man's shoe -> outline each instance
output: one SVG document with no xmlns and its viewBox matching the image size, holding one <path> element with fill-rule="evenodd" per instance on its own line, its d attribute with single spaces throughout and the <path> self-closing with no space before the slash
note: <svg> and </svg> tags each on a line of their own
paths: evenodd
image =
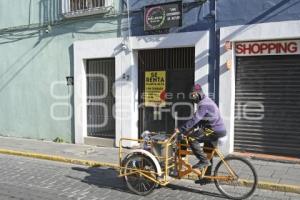
<svg viewBox="0 0 300 200">
<path fill-rule="evenodd" d="M 195 180 L 195 184 L 205 185 L 208 184 L 212 183 L 212 180 L 207 178 L 205 178 L 201 179 Z"/>
<path fill-rule="evenodd" d="M 205 162 L 202 162 L 200 161 L 191 167 L 194 169 L 196 168 L 203 169 L 206 167 L 211 166 L 211 163 L 209 161 Z"/>
</svg>

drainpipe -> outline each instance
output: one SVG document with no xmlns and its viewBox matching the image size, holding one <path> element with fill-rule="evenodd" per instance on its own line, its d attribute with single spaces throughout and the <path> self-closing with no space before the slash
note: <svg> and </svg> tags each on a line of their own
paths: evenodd
<svg viewBox="0 0 300 200">
<path fill-rule="evenodd" d="M 209 75 L 208 77 L 209 85 L 208 92 L 209 90 L 209 95 L 218 105 L 219 101 L 219 43 L 220 33 L 216 23 L 216 0 L 210 0 L 208 1 L 209 5 L 209 14 L 206 19 L 208 19 L 210 24 L 209 33 Z"/>
<path fill-rule="evenodd" d="M 216 37 L 215 45 L 216 49 L 215 50 L 215 72 L 214 70 L 215 78 L 215 101 L 219 106 L 219 88 L 220 70 L 220 28 L 218 27 L 217 20 L 217 2 L 218 1 L 214 0 L 215 2 L 215 26 L 214 24 Z"/>
</svg>

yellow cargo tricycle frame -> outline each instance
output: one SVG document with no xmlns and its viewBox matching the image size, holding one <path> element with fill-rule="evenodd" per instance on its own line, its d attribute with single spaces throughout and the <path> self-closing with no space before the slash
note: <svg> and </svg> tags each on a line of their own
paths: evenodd
<svg viewBox="0 0 300 200">
<path fill-rule="evenodd" d="M 169 184 L 173 180 L 185 178 L 190 174 L 192 174 L 200 179 L 215 181 L 217 187 L 225 196 L 233 198 L 220 187 L 218 187 L 218 182 L 228 182 L 229 185 L 234 180 L 238 186 L 243 186 L 250 187 L 250 191 L 239 198 L 234 196 L 235 199 L 243 199 L 248 197 L 253 194 L 257 184 L 257 175 L 252 165 L 246 160 L 235 156 L 229 159 L 237 160 L 246 163 L 250 168 L 254 176 L 254 180 L 248 181 L 250 180 L 239 179 L 239 178 L 235 171 L 227 162 L 227 158 L 225 158 L 218 148 L 214 146 L 213 148 L 204 147 L 204 150 L 207 155 L 207 157 L 210 161 L 213 157 L 219 157 L 220 162 L 217 166 L 222 163 L 224 167 L 227 171 L 226 175 L 221 174 L 207 175 L 208 166 L 201 170 L 199 169 L 193 169 L 189 157 L 189 156 L 194 154 L 189 148 L 188 140 L 185 136 L 184 140 L 178 141 L 177 138 L 177 133 L 173 133 L 169 138 L 164 141 L 152 141 L 148 142 L 143 139 L 139 139 L 121 138 L 119 142 L 119 176 L 123 177 L 127 177 L 135 174 L 136 177 L 143 177 L 158 185 L 165 186 Z M 156 169 L 148 170 L 150 169 L 144 169 L 137 167 L 129 167 L 124 164 L 128 157 L 128 155 L 135 155 L 133 154 L 149 157 L 154 164 Z M 136 150 L 132 150 L 132 152 L 126 156 L 123 156 L 125 152 L 123 146 L 124 141 L 129 142 L 134 142 L 139 144 L 143 144 L 146 142 L 150 147 L 150 151 L 142 150 L 142 148 Z M 164 151 L 162 155 L 155 155 L 152 150 L 156 144 L 164 146 Z M 148 192 L 142 193 L 134 192 L 140 194 L 148 194 Z M 171 150 L 172 154 L 168 155 Z M 177 172 L 172 174 L 169 172 Z"/>
</svg>

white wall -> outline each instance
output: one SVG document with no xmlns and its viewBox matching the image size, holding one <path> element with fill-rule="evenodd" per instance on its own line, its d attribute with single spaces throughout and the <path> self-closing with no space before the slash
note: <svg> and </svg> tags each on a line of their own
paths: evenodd
<svg viewBox="0 0 300 200">
<path fill-rule="evenodd" d="M 195 80 L 203 85 L 204 90 L 208 92 L 208 40 L 208 31 L 201 32 L 180 33 L 172 34 L 147 36 L 137 37 L 104 39 L 84 41 L 79 41 L 74 43 L 74 76 L 75 130 L 75 143 L 83 143 L 83 139 L 87 136 L 86 85 L 85 60 L 93 58 L 100 58 L 115 57 L 116 63 L 116 138 L 116 146 L 118 146 L 118 142 L 121 137 L 132 138 L 138 138 L 138 71 L 137 56 L 138 50 L 143 49 L 173 48 L 176 47 L 195 47 Z M 129 80 L 123 80 L 123 74 L 128 75 Z M 127 143 L 123 146 L 132 146 L 134 143 Z"/>
<path fill-rule="evenodd" d="M 235 92 L 235 58 L 234 51 L 225 51 L 224 46 L 226 41 L 230 41 L 234 42 L 239 41 L 247 41 L 266 40 L 289 39 L 300 38 L 300 21 L 285 21 L 283 22 L 278 22 L 270 23 L 258 24 L 243 26 L 236 26 L 221 28 L 220 33 L 220 53 L 221 51 L 220 60 L 220 109 L 225 122 L 226 127 L 229 132 L 229 139 L 224 147 L 224 149 L 227 153 L 231 153 L 233 151 L 234 139 L 234 114 Z M 228 59 L 232 59 L 233 65 L 231 70 L 226 70 L 226 62 Z"/>
</svg>

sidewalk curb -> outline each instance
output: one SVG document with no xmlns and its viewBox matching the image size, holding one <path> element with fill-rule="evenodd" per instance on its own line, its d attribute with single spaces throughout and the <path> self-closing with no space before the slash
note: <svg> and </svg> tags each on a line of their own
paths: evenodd
<svg viewBox="0 0 300 200">
<path fill-rule="evenodd" d="M 51 155 L 28 152 L 25 152 L 19 151 L 4 149 L 0 149 L 0 154 L 2 154 L 20 156 L 33 158 L 60 162 L 74 164 L 83 165 L 91 167 L 109 167 L 113 169 L 118 170 L 119 166 L 116 164 L 101 162 L 94 161 L 90 160 L 85 160 L 68 158 L 59 156 L 55 156 Z M 300 186 L 283 184 L 279 184 L 270 182 L 265 182 L 261 181 L 260 183 L 259 181 L 257 188 L 262 189 L 270 190 L 274 191 L 287 192 L 300 194 Z M 189 175 L 186 179 L 192 180 L 196 180 L 199 178 L 198 177 L 194 175 Z"/>
<path fill-rule="evenodd" d="M 43 154 L 28 152 L 24 152 L 12 150 L 4 149 L 0 149 L 0 154 L 4 154 L 11 155 L 27 157 L 41 159 L 45 160 L 61 162 L 73 164 L 83 165 L 91 167 L 100 167 L 100 166 L 113 168 L 114 169 L 118 169 L 118 165 L 116 164 L 101 162 L 94 161 L 90 160 L 85 160 L 68 158 L 59 156 L 55 156 L 51 155 Z"/>
<path fill-rule="evenodd" d="M 294 193 L 300 194 L 300 186 L 284 184 L 279 184 L 271 182 L 259 181 L 257 187 L 259 189 L 263 189 L 267 190 L 283 192 Z M 189 175 L 187 178 L 187 179 L 192 180 L 198 180 L 198 176 L 194 175 Z"/>
<path fill-rule="evenodd" d="M 300 164 L 300 159 L 292 157 L 281 156 L 277 156 L 266 154 L 250 153 L 238 152 L 234 152 L 233 154 L 238 156 L 247 157 L 254 160 L 260 160 L 273 162 L 282 163 L 299 164 Z"/>
</svg>

